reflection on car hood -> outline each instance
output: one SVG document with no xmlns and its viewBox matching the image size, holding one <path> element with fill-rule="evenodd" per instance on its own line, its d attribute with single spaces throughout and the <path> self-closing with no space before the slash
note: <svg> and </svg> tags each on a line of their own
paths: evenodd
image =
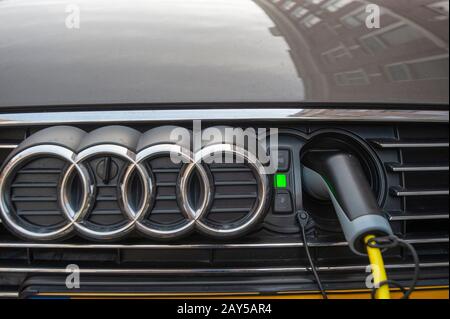
<svg viewBox="0 0 450 319">
<path fill-rule="evenodd" d="M 260 102 L 378 103 L 448 104 L 448 1 L 393 0 L 373 0 L 380 10 L 380 24 L 367 26 L 366 20 L 374 22 L 365 1 L 335 0 L 165 0 L 117 1 L 25 0 L 0 0 L 0 107 L 137 103 Z M 79 14 L 79 28 L 76 22 Z"/>
</svg>

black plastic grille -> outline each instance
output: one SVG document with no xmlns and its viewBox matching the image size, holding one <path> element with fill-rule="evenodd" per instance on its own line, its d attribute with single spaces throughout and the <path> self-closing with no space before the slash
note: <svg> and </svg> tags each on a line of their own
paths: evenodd
<svg viewBox="0 0 450 319">
<path fill-rule="evenodd" d="M 151 169 L 154 175 L 156 186 L 156 197 L 154 205 L 148 218 L 152 222 L 163 225 L 172 225 L 183 221 L 184 218 L 177 201 L 177 184 L 182 164 L 176 164 L 172 162 L 169 156 L 161 156 L 147 161 L 147 164 Z"/>
<path fill-rule="evenodd" d="M 193 276 L 198 269 L 199 276 L 214 275 L 213 269 L 232 269 L 243 281 L 243 277 L 292 274 L 291 282 L 301 287 L 301 282 L 312 282 L 303 246 L 297 233 L 292 232 L 292 225 L 295 221 L 286 216 L 282 218 L 291 231 L 283 232 L 282 227 L 275 230 L 264 227 L 242 238 L 224 241 L 215 241 L 196 235 L 174 242 L 161 243 L 142 238 L 131 237 L 113 244 L 96 244 L 76 237 L 61 243 L 39 244 L 21 241 L 13 236 L 0 225 L 0 274 L 10 269 L 20 267 L 26 275 L 28 269 L 63 269 L 68 263 L 75 263 L 88 269 L 101 269 L 106 270 L 123 269 L 140 271 L 144 276 L 165 275 Z M 422 279 L 424 283 L 448 284 L 448 124 L 397 125 L 391 124 L 340 125 L 335 124 L 291 125 L 291 129 L 307 134 L 329 127 L 349 132 L 363 139 L 376 153 L 384 167 L 387 181 L 386 199 L 383 207 L 387 213 L 395 233 L 406 239 L 416 247 L 422 263 Z M 212 165 L 210 169 L 217 194 L 208 218 L 217 221 L 239 218 L 246 214 L 256 200 L 256 183 L 250 169 L 245 166 L 225 167 Z M 367 261 L 365 257 L 355 256 L 348 248 L 342 234 L 315 229 L 308 234 L 309 242 L 313 256 L 327 286 L 349 280 L 356 271 L 364 278 Z M 180 166 L 167 166 L 172 163 L 166 156 L 147 161 L 154 173 L 157 186 L 157 198 L 151 216 L 155 222 L 171 224 L 178 221 L 182 216 L 176 201 L 176 184 Z M 394 249 L 385 254 L 390 274 L 395 272 L 408 278 L 412 268 L 410 256 L 402 249 Z M 25 130 L 16 129 L 8 131 L 0 129 L 0 140 L 19 141 L 19 137 L 25 135 Z M 0 154 L 3 161 L 12 148 L 0 148 Z M 19 285 L 24 278 L 19 275 L 9 285 Z M 266 219 L 274 218 L 274 213 L 271 208 Z M 150 127 L 141 127 L 142 132 Z M 260 282 L 256 277 L 252 283 Z M 174 274 L 173 270 L 181 271 Z"/>
<path fill-rule="evenodd" d="M 56 158 L 39 158 L 32 160 L 19 169 L 12 180 L 10 186 L 11 192 L 8 197 L 12 203 L 14 208 L 19 216 L 26 221 L 34 225 L 47 227 L 57 225 L 65 221 L 57 201 L 58 197 L 58 183 L 60 179 L 62 171 L 65 165 L 64 161 Z"/>
<path fill-rule="evenodd" d="M 394 139 L 377 141 L 374 143 L 380 152 L 395 152 L 398 156 L 398 162 L 393 162 L 386 163 L 388 173 L 398 177 L 398 183 L 390 183 L 390 196 L 399 202 L 398 209 L 389 211 L 392 220 L 398 230 L 405 236 L 448 236 L 448 220 L 449 208 L 448 204 L 449 188 L 449 172 L 448 163 L 449 159 L 448 132 L 443 126 L 404 125 L 398 127 L 397 135 Z"/>
<path fill-rule="evenodd" d="M 246 217 L 248 213 L 252 210 L 257 201 L 258 191 L 257 184 L 257 180 L 253 172 L 250 167 L 244 164 L 210 164 L 210 170 L 213 176 L 215 193 L 213 203 L 207 218 L 209 222 L 220 224 L 222 222 L 231 223 Z"/>
<path fill-rule="evenodd" d="M 102 226 L 116 226 L 126 223 L 126 220 L 123 215 L 119 203 L 120 189 L 119 180 L 126 167 L 126 162 L 120 158 L 114 157 L 99 157 L 88 160 L 87 165 L 92 174 L 89 174 L 95 178 L 96 192 L 94 206 L 88 217 L 88 221 L 94 224 Z M 110 161 L 110 175 L 106 181 L 103 175 L 103 166 L 106 161 Z"/>
</svg>

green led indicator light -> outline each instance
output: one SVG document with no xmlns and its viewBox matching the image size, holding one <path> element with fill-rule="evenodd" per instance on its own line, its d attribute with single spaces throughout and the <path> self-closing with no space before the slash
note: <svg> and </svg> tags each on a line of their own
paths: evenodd
<svg viewBox="0 0 450 319">
<path fill-rule="evenodd" d="M 285 174 L 275 174 L 274 185 L 275 183 L 275 188 L 286 188 L 287 186 L 287 178 Z"/>
</svg>

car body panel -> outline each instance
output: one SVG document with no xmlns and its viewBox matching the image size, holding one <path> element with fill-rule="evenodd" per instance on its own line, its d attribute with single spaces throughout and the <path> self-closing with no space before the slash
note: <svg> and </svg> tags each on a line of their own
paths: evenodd
<svg viewBox="0 0 450 319">
<path fill-rule="evenodd" d="M 16 107 L 112 104 L 229 103 L 266 102 L 322 103 L 448 104 L 448 16 L 432 5 L 437 1 L 391 1 L 383 0 L 371 1 L 381 8 L 380 28 L 368 29 L 363 20 L 354 18 L 364 14 L 365 4 L 359 1 L 315 1 L 229 0 L 204 0 L 78 1 L 75 12 L 71 0 L 2 0 L 0 4 L 0 107 Z M 73 27 L 71 17 L 79 9 L 80 28 Z"/>
</svg>

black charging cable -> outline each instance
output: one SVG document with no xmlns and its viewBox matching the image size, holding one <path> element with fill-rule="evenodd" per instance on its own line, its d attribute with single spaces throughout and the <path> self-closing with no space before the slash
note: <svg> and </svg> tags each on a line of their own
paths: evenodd
<svg viewBox="0 0 450 319">
<path fill-rule="evenodd" d="M 367 245 L 373 248 L 377 248 L 383 250 L 394 248 L 400 246 L 407 248 L 410 252 L 413 258 L 414 262 L 414 273 L 412 281 L 408 290 L 405 289 L 398 281 L 390 280 L 383 281 L 379 283 L 378 287 L 374 287 L 372 290 L 372 299 L 375 299 L 376 293 L 379 288 L 385 285 L 390 285 L 394 286 L 398 288 L 402 291 L 403 295 L 402 299 L 409 299 L 409 298 L 415 289 L 419 278 L 420 272 L 420 263 L 418 255 L 414 247 L 409 243 L 401 239 L 394 235 L 389 236 L 381 237 L 374 238 L 368 241 Z"/>
<path fill-rule="evenodd" d="M 316 268 L 310 252 L 307 240 L 306 231 L 306 227 L 307 227 L 310 220 L 310 218 L 309 214 L 305 211 L 301 211 L 297 212 L 297 220 L 300 226 L 302 239 L 305 249 L 310 266 L 311 269 L 323 299 L 328 299 L 328 297 L 324 289 Z"/>
</svg>

